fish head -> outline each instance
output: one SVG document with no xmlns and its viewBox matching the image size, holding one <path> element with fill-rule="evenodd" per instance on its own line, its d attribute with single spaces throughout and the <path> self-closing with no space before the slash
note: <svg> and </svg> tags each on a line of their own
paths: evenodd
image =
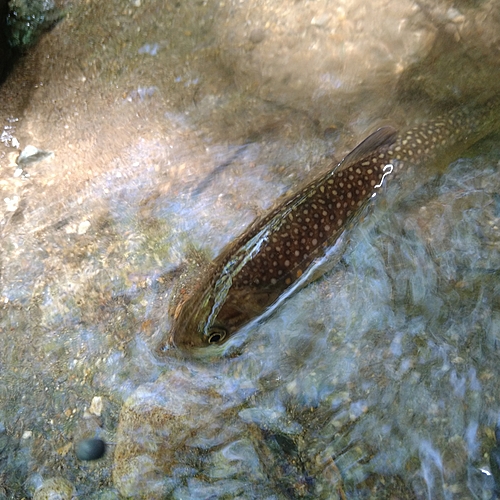
<svg viewBox="0 0 500 500">
<path fill-rule="evenodd" d="M 183 350 L 189 350 L 211 346 L 222 345 L 234 331 L 224 322 L 218 321 L 217 315 L 214 315 L 214 307 L 215 301 L 210 289 L 202 291 L 205 293 L 195 293 L 178 303 L 172 313 L 172 318 L 171 341 L 174 346 Z"/>
<path fill-rule="evenodd" d="M 226 335 L 224 329 L 217 333 L 216 328 L 212 333 L 212 330 L 207 328 L 207 323 L 212 307 L 210 297 L 202 293 L 194 293 L 182 299 L 171 309 L 172 325 L 170 335 L 171 343 L 176 347 L 182 349 L 188 349 L 204 347 L 210 345 L 212 340 L 219 341 Z"/>
<path fill-rule="evenodd" d="M 199 294 L 194 294 L 178 304 L 172 314 L 173 318 L 171 337 L 173 345 L 182 350 L 194 350 L 209 347 L 215 348 L 223 346 L 230 339 L 247 323 L 263 310 L 262 302 L 268 300 L 268 293 L 264 294 L 254 291 L 250 294 L 248 290 L 234 291 L 222 302 L 217 300 L 217 294 L 212 287 Z"/>
</svg>

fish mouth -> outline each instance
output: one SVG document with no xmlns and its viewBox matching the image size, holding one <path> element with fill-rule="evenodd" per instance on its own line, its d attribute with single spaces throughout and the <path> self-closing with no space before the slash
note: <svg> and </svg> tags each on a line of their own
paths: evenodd
<svg viewBox="0 0 500 500">
<path fill-rule="evenodd" d="M 243 352 L 243 347 L 247 342 L 240 343 L 224 342 L 219 344 L 212 344 L 201 347 L 191 347 L 186 353 L 190 357 L 203 360 L 216 360 L 239 357 Z"/>
<path fill-rule="evenodd" d="M 177 351 L 189 357 L 206 360 L 213 360 L 223 358 L 232 358 L 241 355 L 243 351 L 242 348 L 246 345 L 249 340 L 245 334 L 241 335 L 239 330 L 237 336 L 225 330 L 224 331 L 226 336 L 217 343 L 200 342 L 199 339 L 187 340 L 177 343 L 173 342 L 172 347 L 175 347 Z M 212 335 L 218 334 L 219 330 L 212 332 Z"/>
<path fill-rule="evenodd" d="M 204 344 L 197 343 L 193 340 L 185 339 L 183 340 L 179 339 L 175 340 L 176 336 L 174 331 L 171 331 L 166 339 L 164 339 L 159 343 L 155 349 L 158 356 L 162 358 L 173 356 L 174 357 L 179 355 L 182 357 L 187 354 L 191 355 L 192 352 L 205 350 Z"/>
<path fill-rule="evenodd" d="M 196 349 L 203 349 L 211 346 L 211 344 L 207 344 L 201 341 L 197 338 L 183 338 L 183 336 L 176 335 L 175 332 L 172 332 L 169 337 L 166 343 L 170 349 L 177 349 L 183 351 L 190 351 Z"/>
</svg>

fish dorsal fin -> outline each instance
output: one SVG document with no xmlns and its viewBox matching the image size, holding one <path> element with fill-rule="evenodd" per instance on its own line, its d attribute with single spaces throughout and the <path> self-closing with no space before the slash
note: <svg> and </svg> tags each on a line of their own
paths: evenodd
<svg viewBox="0 0 500 500">
<path fill-rule="evenodd" d="M 385 126 L 378 129 L 367 137 L 360 143 L 340 162 L 339 167 L 342 170 L 347 167 L 362 160 L 367 156 L 373 153 L 378 148 L 385 145 L 390 145 L 394 143 L 398 134 L 397 130 L 390 126 Z"/>
</svg>

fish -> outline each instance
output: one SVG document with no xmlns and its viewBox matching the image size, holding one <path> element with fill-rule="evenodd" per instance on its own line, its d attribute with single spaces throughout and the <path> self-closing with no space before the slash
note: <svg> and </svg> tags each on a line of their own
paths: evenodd
<svg viewBox="0 0 500 500">
<path fill-rule="evenodd" d="M 265 317 L 294 292 L 320 276 L 325 259 L 329 259 L 345 233 L 355 222 L 364 209 L 388 181 L 410 164 L 420 168 L 428 168 L 432 163 L 437 169 L 447 165 L 467 148 L 500 126 L 500 94 L 478 107 L 463 107 L 445 113 L 437 118 L 400 132 L 389 126 L 381 127 L 366 138 L 339 163 L 331 166 L 327 172 L 281 202 L 266 215 L 257 219 L 238 237 L 224 248 L 216 259 L 204 269 L 187 288 L 175 293 L 170 305 L 171 328 L 167 339 L 158 346 L 160 354 L 174 346 L 182 351 L 205 353 L 213 351 L 209 347 L 221 349 L 243 326 Z"/>
</svg>

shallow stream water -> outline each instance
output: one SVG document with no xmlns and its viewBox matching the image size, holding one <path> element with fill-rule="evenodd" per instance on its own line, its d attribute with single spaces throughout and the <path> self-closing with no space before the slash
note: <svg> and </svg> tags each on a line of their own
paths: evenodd
<svg viewBox="0 0 500 500">
<path fill-rule="evenodd" d="M 181 268 L 202 266 L 285 193 L 292 191 L 344 154 L 378 125 L 389 122 L 401 128 L 438 113 L 441 102 L 469 101 L 479 93 L 468 80 L 475 73 L 486 93 L 496 93 L 494 70 L 464 68 L 459 79 L 453 66 L 439 91 L 431 77 L 448 73 L 440 66 L 423 69 L 428 54 L 436 55 L 435 41 L 444 31 L 468 58 L 467 35 L 486 52 L 471 34 L 485 13 L 492 13 L 480 34 L 486 38 L 499 10 L 492 4 L 450 6 L 446 1 L 430 10 L 425 2 L 380 2 L 380 12 L 354 2 L 277 4 L 273 2 L 172 4 L 118 1 L 68 5 L 67 16 L 20 66 L 3 88 L 4 128 L 0 185 L 2 193 L 0 404 L 0 498 L 47 498 L 55 490 L 64 498 L 324 498 L 491 498 L 493 487 L 488 461 L 500 412 L 497 377 L 500 310 L 498 305 L 500 152 L 498 135 L 481 142 L 468 156 L 452 163 L 442 175 L 410 173 L 386 188 L 351 231 L 341 262 L 323 277 L 295 295 L 265 321 L 241 333 L 239 351 L 231 357 L 195 360 L 173 351 L 160 360 L 153 349 L 169 331 L 168 300 Z M 77 441 L 96 436 L 109 443 L 105 458 L 94 462 L 79 461 L 73 450 Z M 28 143 L 54 155 L 20 169 L 13 161 Z M 377 14 L 386 20 L 381 29 L 368 29 Z M 428 95 L 418 86 L 425 79 Z"/>
</svg>

